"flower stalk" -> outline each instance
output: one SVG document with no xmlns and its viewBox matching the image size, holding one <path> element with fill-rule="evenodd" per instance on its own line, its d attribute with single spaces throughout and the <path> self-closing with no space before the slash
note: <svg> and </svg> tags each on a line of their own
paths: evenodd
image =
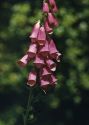
<svg viewBox="0 0 89 125">
<path fill-rule="evenodd" d="M 32 88 L 29 89 L 29 94 L 27 106 L 26 111 L 23 118 L 24 122 L 24 125 L 27 125 L 28 123 L 29 113 L 31 109 L 31 105 L 32 97 Z"/>
</svg>

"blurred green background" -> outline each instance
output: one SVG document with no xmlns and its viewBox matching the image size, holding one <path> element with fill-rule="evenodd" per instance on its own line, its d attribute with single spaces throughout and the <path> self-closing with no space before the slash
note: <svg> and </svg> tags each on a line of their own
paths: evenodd
<svg viewBox="0 0 89 125">
<path fill-rule="evenodd" d="M 59 12 L 57 13 L 57 17 L 60 23 L 59 27 L 55 28 L 53 37 L 56 42 L 56 44 L 63 56 L 62 57 L 61 62 L 58 66 L 57 70 L 58 82 L 56 89 L 49 92 L 45 95 L 40 88 L 34 88 L 33 91 L 32 109 L 29 116 L 29 125 L 89 125 L 89 67 L 88 69 L 89 63 L 89 21 L 89 0 L 56 0 L 57 4 L 59 8 Z M 16 63 L 17 60 L 23 56 L 27 49 L 30 41 L 28 37 L 35 22 L 41 18 L 42 14 L 40 9 L 42 8 L 42 0 L 0 0 L 0 125 L 23 125 L 23 121 L 22 116 L 23 112 L 23 108 L 26 108 L 26 106 L 28 95 L 28 89 L 26 86 L 26 82 L 27 76 L 29 71 L 31 71 L 32 65 L 30 65 L 23 69 L 20 69 Z"/>
</svg>

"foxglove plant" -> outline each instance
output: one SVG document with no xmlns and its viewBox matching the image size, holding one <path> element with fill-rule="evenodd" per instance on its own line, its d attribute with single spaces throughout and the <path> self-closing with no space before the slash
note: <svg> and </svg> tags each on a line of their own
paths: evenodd
<svg viewBox="0 0 89 125">
<path fill-rule="evenodd" d="M 31 87 L 35 86 L 37 83 L 37 78 L 39 79 L 40 87 L 46 92 L 50 86 L 54 88 L 57 83 L 57 79 L 55 75 L 54 76 L 56 69 L 56 62 L 60 62 L 60 58 L 61 54 L 57 49 L 54 41 L 51 37 L 51 34 L 53 34 L 53 28 L 57 26 L 58 26 L 58 21 L 55 16 L 55 12 L 59 11 L 58 10 L 55 0 L 44 0 L 43 2 L 43 6 L 42 10 L 43 12 L 43 16 L 42 23 L 39 19 L 36 23 L 33 28 L 32 32 L 29 37 L 31 41 L 31 43 L 26 53 L 26 55 L 19 60 L 18 63 L 21 67 L 25 67 L 32 59 L 35 68 L 35 72 L 34 70 L 30 72 L 28 76 L 28 80 L 27 85 Z M 24 125 L 26 125 L 27 115 L 24 120 Z"/>
</svg>

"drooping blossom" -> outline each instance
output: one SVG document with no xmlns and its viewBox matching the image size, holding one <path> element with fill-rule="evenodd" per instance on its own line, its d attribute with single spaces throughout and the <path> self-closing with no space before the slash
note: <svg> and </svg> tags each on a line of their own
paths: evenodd
<svg viewBox="0 0 89 125">
<path fill-rule="evenodd" d="M 20 65 L 18 66 L 25 67 L 27 65 L 29 57 L 28 58 L 28 54 L 24 55 L 17 63 Z"/>
<path fill-rule="evenodd" d="M 53 40 L 51 38 L 49 45 L 49 49 L 50 57 L 54 59 L 58 62 L 60 62 L 60 58 L 61 54 L 57 49 Z"/>
<path fill-rule="evenodd" d="M 51 57 L 55 59 L 56 57 L 55 58 L 57 51 L 58 53 L 58 51 L 55 44 L 53 40 L 51 39 L 49 43 L 49 52 Z"/>
<path fill-rule="evenodd" d="M 39 77 L 42 77 L 43 80 L 45 80 L 49 79 L 51 74 L 50 70 L 46 67 L 44 67 L 41 72 L 41 76 Z"/>
<path fill-rule="evenodd" d="M 38 34 L 37 41 L 38 39 L 38 44 L 40 45 L 44 45 L 46 40 L 46 34 L 44 26 L 43 26 L 41 27 L 40 28 Z"/>
<path fill-rule="evenodd" d="M 49 34 L 52 34 L 53 32 L 53 28 L 50 27 L 48 23 L 48 20 L 45 20 L 45 24 L 44 24 L 46 32 Z"/>
<path fill-rule="evenodd" d="M 30 36 L 31 39 L 37 39 L 38 34 L 40 27 L 40 19 L 34 26 L 34 27 Z"/>
<path fill-rule="evenodd" d="M 51 71 L 55 71 L 56 69 L 56 63 L 50 59 L 47 59 L 46 62 L 47 65 Z"/>
<path fill-rule="evenodd" d="M 39 53 L 41 55 L 44 57 L 47 57 L 49 53 L 49 49 L 48 42 L 46 39 L 45 44 L 44 46 L 40 48 Z"/>
<path fill-rule="evenodd" d="M 31 86 L 31 87 L 35 85 L 36 83 L 37 76 L 36 72 L 32 71 L 33 72 L 30 72 L 28 76 L 28 80 L 27 85 Z"/>
<path fill-rule="evenodd" d="M 43 2 L 43 12 L 48 13 L 49 11 L 49 6 L 47 2 Z"/>
<path fill-rule="evenodd" d="M 34 63 L 37 68 L 42 68 L 45 64 L 44 60 L 41 56 L 37 54 L 35 59 L 33 63 Z"/>
<path fill-rule="evenodd" d="M 34 58 L 36 56 L 37 50 L 37 44 L 31 44 L 29 47 L 28 51 L 27 52 L 30 58 Z"/>
<path fill-rule="evenodd" d="M 51 26 L 58 26 L 58 21 L 53 14 L 54 13 L 49 12 L 51 13 L 48 13 L 48 21 Z"/>
<path fill-rule="evenodd" d="M 42 84 L 40 84 L 43 90 L 47 90 L 48 86 L 50 85 L 50 81 L 45 80 L 41 79 L 40 82 Z"/>
<path fill-rule="evenodd" d="M 57 79 L 52 73 L 51 78 L 51 85 L 55 86 L 57 83 Z"/>
<path fill-rule="evenodd" d="M 48 21 L 50 25 L 54 25 L 54 20 L 55 22 L 54 17 L 52 13 L 48 13 Z"/>
</svg>

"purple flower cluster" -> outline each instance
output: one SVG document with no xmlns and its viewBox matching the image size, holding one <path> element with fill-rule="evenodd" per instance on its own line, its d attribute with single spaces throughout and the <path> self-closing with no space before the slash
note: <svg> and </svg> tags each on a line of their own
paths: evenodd
<svg viewBox="0 0 89 125">
<path fill-rule="evenodd" d="M 36 23 L 33 28 L 32 32 L 29 37 L 30 37 L 31 41 L 31 43 L 27 51 L 26 55 L 19 60 L 18 63 L 21 67 L 25 67 L 32 59 L 34 66 L 39 70 L 31 71 L 28 76 L 28 80 L 27 85 L 32 86 L 34 86 L 37 82 L 37 78 L 39 78 L 39 82 L 41 87 L 45 90 L 46 89 L 50 86 L 54 86 L 53 87 L 57 84 L 57 79 L 54 72 L 56 71 L 56 62 L 60 62 L 60 58 L 61 54 L 57 49 L 55 44 L 53 40 L 50 36 L 53 32 L 53 28 L 57 26 L 58 26 L 58 20 L 56 18 L 54 13 L 58 11 L 58 9 L 55 0 L 44 0 L 43 3 L 43 9 L 42 7 L 44 17 L 43 19 L 44 21 L 42 23 L 44 24 L 41 24 L 41 21 L 39 19 Z"/>
</svg>

